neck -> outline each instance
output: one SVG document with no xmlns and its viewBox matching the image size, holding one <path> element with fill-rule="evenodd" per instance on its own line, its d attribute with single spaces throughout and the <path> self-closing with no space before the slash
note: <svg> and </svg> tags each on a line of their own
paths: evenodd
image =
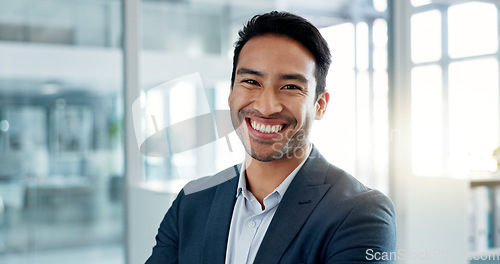
<svg viewBox="0 0 500 264">
<path fill-rule="evenodd" d="M 259 202 L 263 205 L 263 199 L 278 187 L 297 166 L 300 165 L 303 160 L 306 159 L 308 154 L 312 147 L 310 143 L 308 143 L 296 151 L 292 157 L 284 157 L 284 158 L 267 162 L 263 162 L 253 159 L 250 155 L 246 154 L 246 159 L 251 162 L 245 162 L 247 182 L 247 187 Z"/>
</svg>

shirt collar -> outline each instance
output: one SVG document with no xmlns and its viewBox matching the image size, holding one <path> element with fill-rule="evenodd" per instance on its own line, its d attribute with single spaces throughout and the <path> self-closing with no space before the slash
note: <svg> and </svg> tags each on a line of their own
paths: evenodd
<svg viewBox="0 0 500 264">
<path fill-rule="evenodd" d="M 275 192 L 276 192 L 282 197 L 295 177 L 306 161 L 309 157 L 312 151 L 312 147 L 311 147 L 306 157 L 283 181 L 271 194 Z M 251 197 L 249 190 L 247 189 L 246 178 L 246 171 L 244 162 L 243 162 L 241 167 L 236 195 L 236 197 L 240 196 L 242 193 L 245 198 L 250 200 L 253 195 Z"/>
</svg>

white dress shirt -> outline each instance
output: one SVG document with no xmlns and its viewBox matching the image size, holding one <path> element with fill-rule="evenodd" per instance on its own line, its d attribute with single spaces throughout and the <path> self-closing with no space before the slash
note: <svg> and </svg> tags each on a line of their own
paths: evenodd
<svg viewBox="0 0 500 264">
<path fill-rule="evenodd" d="M 235 206 L 233 210 L 226 251 L 226 255 L 225 264 L 248 264 L 253 263 L 259 248 L 279 204 L 290 184 L 311 153 L 311 150 L 306 157 L 286 178 L 275 190 L 265 197 L 263 201 L 265 209 L 263 211 L 260 203 L 247 188 L 246 183 L 246 173 L 244 164 L 241 168 L 237 190 Z"/>
</svg>

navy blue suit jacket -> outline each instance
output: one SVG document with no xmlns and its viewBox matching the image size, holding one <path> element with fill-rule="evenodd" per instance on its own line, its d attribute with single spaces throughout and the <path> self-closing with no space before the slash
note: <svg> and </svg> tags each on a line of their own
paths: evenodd
<svg viewBox="0 0 500 264">
<path fill-rule="evenodd" d="M 375 263 L 392 263 L 392 261 L 375 261 L 375 252 L 386 253 L 394 252 L 396 240 L 395 214 L 392 202 L 379 191 L 367 188 L 353 177 L 340 169 L 328 163 L 314 147 L 310 156 L 292 182 L 280 203 L 259 249 L 254 263 Z M 172 263 L 212 263 L 223 264 L 225 260 L 226 248 L 238 181 L 239 167 L 235 165 L 213 176 L 199 179 L 187 184 L 179 194 L 166 214 L 159 228 L 152 254 L 146 264 Z"/>
</svg>

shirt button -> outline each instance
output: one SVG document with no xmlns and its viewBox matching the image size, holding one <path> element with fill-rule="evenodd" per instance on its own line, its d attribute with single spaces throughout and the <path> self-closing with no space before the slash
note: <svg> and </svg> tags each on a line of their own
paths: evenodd
<svg viewBox="0 0 500 264">
<path fill-rule="evenodd" d="M 256 226 L 256 225 L 255 221 L 250 221 L 248 224 L 249 227 L 252 228 Z"/>
</svg>

